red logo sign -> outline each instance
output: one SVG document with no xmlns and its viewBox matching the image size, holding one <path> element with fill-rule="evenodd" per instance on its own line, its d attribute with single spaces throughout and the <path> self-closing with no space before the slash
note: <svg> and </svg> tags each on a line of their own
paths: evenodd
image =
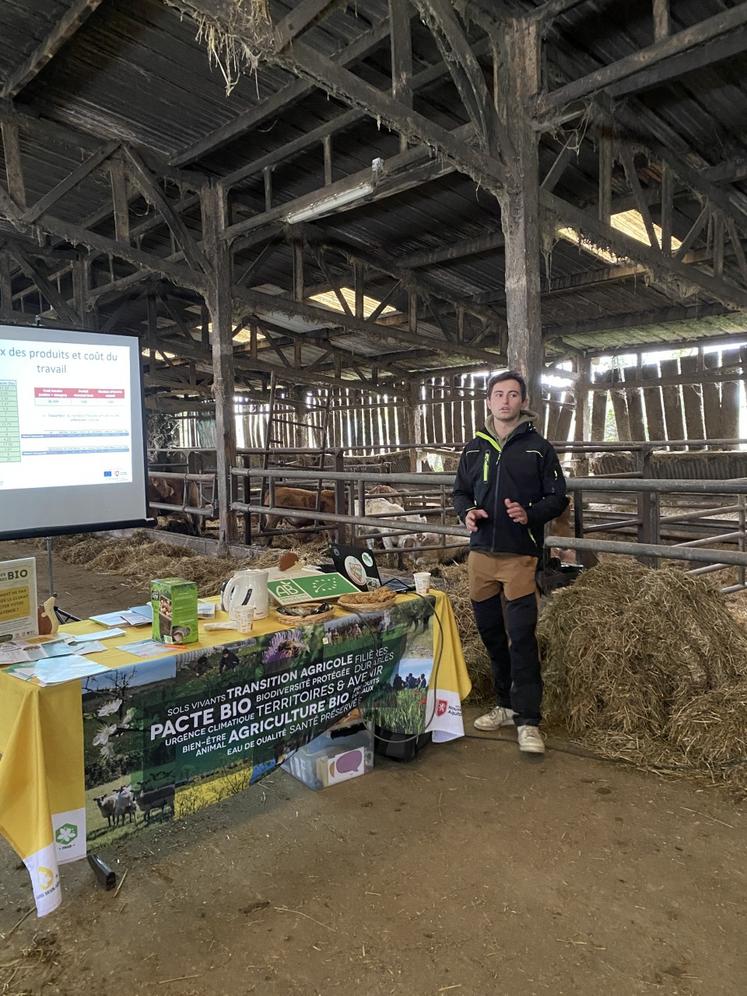
<svg viewBox="0 0 747 996">
<path fill-rule="evenodd" d="M 436 712 L 437 716 L 443 716 L 447 712 L 448 704 L 447 700 L 443 699 L 438 699 Z"/>
</svg>

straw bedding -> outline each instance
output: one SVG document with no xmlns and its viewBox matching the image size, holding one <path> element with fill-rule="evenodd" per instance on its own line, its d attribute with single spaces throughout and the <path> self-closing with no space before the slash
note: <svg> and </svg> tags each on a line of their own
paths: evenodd
<svg viewBox="0 0 747 996">
<path fill-rule="evenodd" d="M 55 539 L 55 553 L 68 563 L 83 564 L 96 571 L 126 576 L 131 584 L 148 586 L 153 578 L 181 576 L 196 581 L 200 597 L 218 594 L 222 583 L 243 567 L 259 568 L 276 566 L 283 550 L 279 548 L 266 550 L 244 559 L 225 558 L 197 554 L 189 548 L 163 541 L 153 532 L 138 529 L 125 539 L 113 539 L 92 533 Z M 328 540 L 317 539 L 312 543 L 308 543 L 296 550 L 300 563 L 313 562 L 330 545 Z"/>
</svg>

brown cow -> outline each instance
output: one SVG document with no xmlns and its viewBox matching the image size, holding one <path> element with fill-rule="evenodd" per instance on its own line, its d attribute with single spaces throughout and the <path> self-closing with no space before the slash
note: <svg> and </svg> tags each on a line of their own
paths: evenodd
<svg viewBox="0 0 747 996">
<path fill-rule="evenodd" d="M 198 482 L 154 477 L 148 477 L 148 501 L 184 507 L 188 506 L 197 507 L 201 506 L 200 492 Z M 202 534 L 204 519 L 200 516 L 184 511 L 157 509 L 152 511 L 165 520 L 165 528 L 169 531 L 198 536 Z"/>
<path fill-rule="evenodd" d="M 333 513 L 335 509 L 335 491 L 331 489 L 323 489 L 318 496 L 317 491 L 287 486 L 279 485 L 274 488 L 274 498 L 273 507 L 314 511 L 318 510 L 327 513 Z M 313 517 L 307 518 L 287 517 L 280 515 L 261 516 L 260 527 L 263 531 L 274 529 L 282 522 L 289 523 L 291 527 L 295 527 L 312 525 L 317 521 Z M 271 506 L 269 491 L 264 500 L 263 505 Z M 271 535 L 268 539 L 268 546 L 272 540 Z"/>
<path fill-rule="evenodd" d="M 565 537 L 574 537 L 575 533 L 573 499 L 571 499 L 565 510 L 555 519 L 550 521 L 546 527 L 549 534 Z M 578 562 L 588 569 L 600 563 L 594 551 L 578 551 Z M 562 562 L 574 562 L 576 551 L 562 548 L 557 548 L 550 551 L 550 553 L 559 556 Z"/>
<path fill-rule="evenodd" d="M 385 484 L 378 484 L 368 489 L 368 494 L 371 496 L 378 496 L 385 497 L 395 502 L 401 502 L 402 495 L 397 489 Z"/>
</svg>

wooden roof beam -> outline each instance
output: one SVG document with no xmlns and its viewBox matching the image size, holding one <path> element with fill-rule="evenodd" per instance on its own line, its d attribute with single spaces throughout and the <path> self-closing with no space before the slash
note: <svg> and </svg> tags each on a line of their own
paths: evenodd
<svg viewBox="0 0 747 996">
<path fill-rule="evenodd" d="M 476 150 L 465 140 L 384 93 L 303 43 L 297 43 L 287 55 L 278 57 L 281 63 L 299 75 L 317 84 L 322 90 L 352 106 L 360 107 L 372 117 L 385 123 L 411 140 L 427 145 L 443 155 L 459 170 L 469 175 L 479 184 L 494 193 L 503 192 L 505 177 L 503 165 L 491 154 Z"/>
<path fill-rule="evenodd" d="M 322 245 L 325 245 L 351 260 L 364 263 L 373 269 L 400 281 L 403 287 L 409 288 L 425 298 L 435 298 L 445 302 L 455 309 L 462 307 L 479 318 L 488 322 L 500 324 L 501 320 L 497 314 L 489 309 L 478 306 L 468 297 L 461 298 L 448 292 L 436 281 L 423 274 L 414 274 L 397 259 L 372 249 L 349 236 L 342 236 L 326 226 L 311 233 L 312 240 L 318 233 Z"/>
<path fill-rule="evenodd" d="M 472 256 L 496 250 L 504 245 L 504 239 L 502 233 L 497 232 L 464 240 L 434 249 L 417 252 L 405 256 L 392 258 L 396 265 L 409 269 L 425 268 L 443 263 L 448 263 Z"/>
<path fill-rule="evenodd" d="M 247 177 L 257 175 L 265 169 L 287 161 L 335 134 L 370 116 L 364 111 L 355 107 L 348 110 L 295 139 L 233 171 L 220 179 L 222 186 L 228 189 Z M 410 77 L 409 89 L 416 93 L 446 76 L 447 68 L 443 62 L 439 62 Z M 488 40 L 481 40 L 472 47 L 476 58 L 480 58 L 491 50 Z M 309 85 L 310 90 L 315 89 Z"/>
<path fill-rule="evenodd" d="M 616 108 L 616 118 L 625 127 L 628 140 L 638 141 L 645 145 L 653 155 L 669 165 L 672 171 L 680 181 L 696 193 L 708 199 L 714 205 L 729 215 L 735 215 L 738 223 L 744 228 L 747 223 L 747 209 L 733 197 L 729 190 L 721 188 L 709 178 L 707 171 L 694 168 L 685 159 L 684 149 L 672 147 L 667 137 L 657 134 L 657 118 L 636 106 Z M 747 10 L 747 2 L 743 5 Z"/>
<path fill-rule="evenodd" d="M 708 274 L 694 266 L 687 266 L 628 236 L 600 221 L 593 215 L 574 206 L 547 192 L 543 192 L 541 199 L 542 206 L 563 225 L 585 234 L 596 243 L 610 248 L 615 254 L 638 262 L 652 271 L 656 280 L 668 287 L 680 287 L 695 286 L 728 307 L 740 309 L 747 307 L 747 291 Z"/>
<path fill-rule="evenodd" d="M 543 334 L 548 342 L 568 336 L 593 335 L 605 332 L 612 332 L 648 326 L 656 326 L 725 315 L 725 308 L 719 304 L 705 305 L 700 304 L 692 306 L 677 305 L 635 313 L 617 314 L 607 315 L 601 318 L 585 319 L 570 323 L 548 324 L 543 327 Z M 666 348 L 683 348 L 693 344 L 697 340 L 677 339 L 664 342 L 652 340 L 651 349 L 662 345 Z M 612 350 L 609 346 L 599 349 L 600 353 L 641 350 L 641 345 L 616 347 Z M 735 333 L 731 336 L 719 336 L 710 344 L 727 343 L 739 334 Z"/>
<path fill-rule="evenodd" d="M 417 147 L 396 155 L 386 162 L 382 170 L 376 174 L 370 167 L 325 186 L 231 225 L 226 231 L 226 238 L 232 241 L 248 233 L 260 229 L 273 222 L 285 221 L 308 210 L 316 218 L 342 210 L 347 210 L 401 193 L 414 187 L 452 173 L 454 168 L 450 163 L 434 159 L 427 148 Z M 465 128 L 457 129 L 463 138 L 467 137 L 468 132 Z M 325 210 L 327 202 L 331 206 Z"/>
<path fill-rule="evenodd" d="M 276 51 L 281 51 L 289 45 L 298 36 L 326 13 L 335 0 L 300 0 L 294 7 L 276 26 L 274 32 L 275 45 Z"/>
<path fill-rule="evenodd" d="M 72 189 L 109 159 L 119 146 L 118 141 L 112 141 L 103 144 L 66 177 L 60 181 L 22 214 L 22 220 L 29 223 L 33 222 L 47 211 Z"/>
<path fill-rule="evenodd" d="M 627 80 L 627 93 L 638 88 L 632 78 L 641 79 L 643 86 L 661 82 L 694 68 L 691 63 L 677 57 L 715 39 L 747 25 L 747 1 L 733 8 L 722 12 L 656 42 L 650 46 L 594 71 L 538 98 L 536 106 L 537 126 L 542 129 L 556 127 L 558 113 L 575 103 Z M 704 58 L 722 58 L 719 47 L 697 55 L 700 62 L 695 68 L 702 68 Z M 738 52 L 747 46 L 747 33 L 739 42 Z M 647 71 L 656 68 L 655 76 Z"/>
<path fill-rule="evenodd" d="M 284 109 L 310 95 L 315 89 L 312 83 L 299 79 L 292 82 L 256 106 L 249 109 L 173 156 L 170 161 L 172 165 L 180 167 L 205 157 L 223 146 L 281 113 Z M 378 48 L 389 36 L 389 26 L 386 20 L 364 34 L 333 57 L 333 64 L 349 66 L 365 58 Z M 199 3 L 192 6 L 199 7 Z"/>
<path fill-rule="evenodd" d="M 524 15 L 528 18 L 534 19 L 545 22 L 567 13 L 584 3 L 588 2 L 588 0 L 546 0 L 546 2 Z"/>
<path fill-rule="evenodd" d="M 451 76 L 456 89 L 479 138 L 486 149 L 505 163 L 511 162 L 514 155 L 513 146 L 507 129 L 499 115 L 486 85 L 482 70 L 472 50 L 451 4 L 448 0 L 413 0 L 424 23 L 428 26 Z"/>
<path fill-rule="evenodd" d="M 293 320 L 301 318 L 325 328 L 336 328 L 374 338 L 374 341 L 387 340 L 410 345 L 428 347 L 437 352 L 453 356 L 475 357 L 489 363 L 494 361 L 495 355 L 486 349 L 466 344 L 449 342 L 402 329 L 384 326 L 362 319 L 358 319 L 305 302 L 296 302 L 284 297 L 234 287 L 234 299 L 239 303 L 251 306 L 260 314 L 264 311 L 276 315 L 285 315 Z"/>
<path fill-rule="evenodd" d="M 324 375 L 316 372 L 308 374 L 291 366 L 286 362 L 284 366 L 250 355 L 251 344 L 234 344 L 233 354 L 236 373 L 245 375 L 253 372 L 268 373 L 276 373 L 279 379 L 286 383 L 313 386 L 325 386 L 355 388 L 374 394 L 384 389 L 383 384 L 375 385 L 358 379 L 350 380 Z M 172 346 L 179 356 L 193 359 L 197 362 L 198 368 L 207 372 L 212 371 L 212 355 L 210 350 L 195 342 L 191 345 L 179 336 L 165 348 Z M 390 393 L 397 393 L 397 384 L 393 381 L 387 381 L 385 389 Z"/>
<path fill-rule="evenodd" d="M 80 325 L 82 317 L 75 309 L 71 307 L 44 270 L 41 264 L 20 248 L 10 246 L 9 251 L 27 277 L 32 280 L 42 295 L 57 314 L 60 320 L 76 325 Z"/>
<path fill-rule="evenodd" d="M 104 0 L 74 0 L 43 40 L 10 76 L 0 92 L 0 97 L 7 99 L 16 97 L 39 73 L 78 30 Z"/>
</svg>

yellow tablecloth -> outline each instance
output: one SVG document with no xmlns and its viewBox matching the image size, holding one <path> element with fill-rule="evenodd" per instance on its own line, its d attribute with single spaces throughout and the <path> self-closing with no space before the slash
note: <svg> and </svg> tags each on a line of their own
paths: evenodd
<svg viewBox="0 0 747 996">
<path fill-rule="evenodd" d="M 44 687 L 0 671 L 0 831 L 24 861 L 31 877 L 38 914 L 46 915 L 62 901 L 58 865 L 86 856 L 83 730 L 80 679 Z M 452 607 L 445 593 L 435 591 L 437 625 L 433 628 L 434 664 L 428 695 L 427 713 L 434 741 L 453 739 L 463 734 L 460 703 L 471 690 Z M 89 657 L 110 669 L 132 666 L 180 653 L 169 647 L 150 658 L 135 658 L 119 648 L 149 637 L 151 631 L 147 628 L 128 628 L 123 635 L 106 642 L 111 648 Z M 199 643 L 187 646 L 188 651 L 217 647 L 243 639 L 237 631 L 206 632 L 201 627 Z M 256 622 L 251 638 L 288 629 L 272 617 Z M 88 620 L 63 626 L 64 631 L 72 634 L 96 631 L 96 624 Z M 228 618 L 219 611 L 216 620 Z M 418 597 L 405 595 L 399 601 Z"/>
</svg>

